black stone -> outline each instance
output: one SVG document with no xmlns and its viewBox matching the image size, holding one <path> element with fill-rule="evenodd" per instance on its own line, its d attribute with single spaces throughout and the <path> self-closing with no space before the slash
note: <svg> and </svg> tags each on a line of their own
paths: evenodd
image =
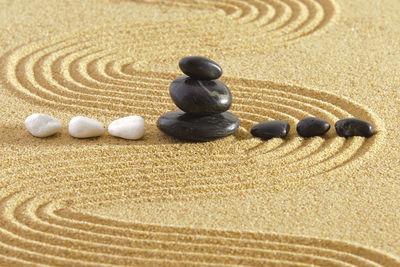
<svg viewBox="0 0 400 267">
<path fill-rule="evenodd" d="M 263 139 L 269 139 L 277 137 L 282 138 L 286 137 L 290 129 L 290 124 L 285 121 L 280 120 L 277 120 L 273 121 L 268 121 L 260 123 L 251 128 L 251 134 L 256 137 L 259 137 Z"/>
<path fill-rule="evenodd" d="M 330 128 L 330 125 L 328 121 L 319 118 L 313 117 L 308 117 L 298 122 L 297 127 L 296 129 L 299 135 L 303 137 L 308 137 L 321 136 L 327 132 Z"/>
<path fill-rule="evenodd" d="M 177 111 L 173 111 L 165 114 L 158 119 L 157 126 L 159 129 L 168 135 L 184 140 L 191 141 L 209 141 L 231 135 L 235 133 L 239 126 L 239 121 L 237 117 L 229 112 L 225 112 L 220 114 L 210 115 L 201 117 L 192 115 L 179 110 Z"/>
<path fill-rule="evenodd" d="M 215 62 L 207 58 L 199 56 L 191 56 L 180 59 L 179 66 L 183 73 L 195 79 L 204 80 L 211 80 L 218 79 L 222 74 L 222 70 L 220 66 Z"/>
<path fill-rule="evenodd" d="M 176 105 L 182 110 L 188 113 L 199 115 L 208 115 L 221 113 L 229 109 L 232 101 L 232 96 L 227 86 L 223 83 L 217 80 L 210 81 L 206 80 L 197 80 L 186 76 L 182 76 L 174 80 L 170 86 L 170 95 Z"/>
<path fill-rule="evenodd" d="M 350 137 L 355 136 L 370 137 L 375 134 L 375 130 L 373 126 L 369 123 L 365 121 L 359 119 L 353 118 L 346 118 L 348 119 L 343 119 L 336 122 L 335 124 L 335 128 L 338 135 L 342 137 Z"/>
</svg>

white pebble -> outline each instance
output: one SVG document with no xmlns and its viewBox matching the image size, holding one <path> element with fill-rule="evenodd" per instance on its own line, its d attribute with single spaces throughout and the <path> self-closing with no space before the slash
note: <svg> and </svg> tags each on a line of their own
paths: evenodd
<svg viewBox="0 0 400 267">
<path fill-rule="evenodd" d="M 139 116 L 129 116 L 127 117 L 121 118 L 114 121 L 109 125 L 108 130 L 109 134 L 114 136 L 119 137 L 126 139 L 130 139 L 134 140 L 139 139 L 144 135 L 145 131 L 145 124 L 143 118 Z"/>
<path fill-rule="evenodd" d="M 103 124 L 93 119 L 86 117 L 80 116 L 76 116 L 71 119 L 69 123 L 69 127 L 68 129 L 71 136 L 78 138 L 87 138 L 99 136 L 103 134 L 104 132 L 104 128 Z"/>
<path fill-rule="evenodd" d="M 28 117 L 27 117 L 25 121 L 25 125 L 28 130 L 33 136 L 38 137 L 47 137 L 55 134 L 55 133 L 59 132 L 62 126 L 62 125 L 61 121 L 60 121 L 55 118 L 45 114 L 33 114 Z"/>
</svg>

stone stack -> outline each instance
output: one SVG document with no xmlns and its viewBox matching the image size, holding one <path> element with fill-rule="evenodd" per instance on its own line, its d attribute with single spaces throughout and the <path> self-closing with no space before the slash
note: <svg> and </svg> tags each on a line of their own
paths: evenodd
<svg viewBox="0 0 400 267">
<path fill-rule="evenodd" d="M 170 87 L 170 94 L 173 101 L 180 110 L 170 112 L 165 114 L 158 119 L 157 125 L 159 129 L 168 135 L 187 141 L 210 141 L 228 136 L 234 134 L 237 130 L 239 126 L 239 121 L 237 117 L 227 111 L 231 105 L 232 97 L 230 90 L 223 82 L 217 80 L 222 74 L 222 69 L 217 63 L 204 57 L 195 56 L 191 56 L 180 59 L 179 67 L 186 76 L 179 77 L 174 80 Z"/>
</svg>

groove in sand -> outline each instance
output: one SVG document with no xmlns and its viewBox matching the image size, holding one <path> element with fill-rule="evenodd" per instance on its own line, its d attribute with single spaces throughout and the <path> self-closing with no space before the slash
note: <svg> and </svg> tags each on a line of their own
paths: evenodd
<svg viewBox="0 0 400 267">
<path fill-rule="evenodd" d="M 103 33 L 89 31 L 86 41 L 78 43 L 74 37 L 62 37 L 51 42 L 41 41 L 42 45 L 36 43 L 23 46 L 1 58 L 5 66 L 4 82 L 9 84 L 12 91 L 25 98 L 29 98 L 34 102 L 69 109 L 94 109 L 106 115 L 112 113 L 123 114 L 140 113 L 153 124 L 161 114 L 173 108 L 172 102 L 168 103 L 169 96 L 166 89 L 171 81 L 171 77 L 177 77 L 175 73 L 150 73 L 137 70 L 125 59 L 121 61 L 122 56 L 118 54 L 113 46 L 107 47 L 92 46 L 89 40 L 94 39 L 92 35 L 103 35 Z M 345 99 L 328 93 L 318 92 L 318 100 L 313 90 L 294 86 L 289 86 L 260 81 L 224 77 L 223 80 L 230 86 L 235 98 L 232 109 L 241 119 L 247 129 L 261 119 L 285 119 L 293 126 L 301 119 L 310 115 L 322 117 L 333 123 L 340 118 L 352 116 L 368 119 L 381 131 L 383 127 L 377 118 L 368 111 Z M 222 153 L 226 160 L 218 161 L 207 159 L 216 172 L 225 169 L 221 166 L 236 159 L 236 168 L 244 161 L 269 170 L 255 175 L 259 178 L 248 183 L 241 180 L 246 189 L 267 184 L 262 177 L 272 177 L 277 173 L 287 172 L 287 180 L 310 177 L 333 169 L 350 159 L 355 159 L 363 154 L 358 152 L 361 148 L 364 153 L 376 142 L 372 141 L 383 137 L 379 134 L 364 145 L 355 138 L 344 140 L 330 136 L 322 141 L 317 147 L 310 148 L 309 141 L 298 138 L 291 134 L 286 142 L 262 156 L 251 156 L 263 150 L 251 150 L 256 141 L 244 142 L 242 137 L 238 135 L 225 139 L 235 141 L 228 146 L 240 154 Z M 186 166 L 171 165 L 170 158 L 155 159 L 159 168 L 153 168 L 154 177 L 165 177 L 165 170 L 172 168 L 175 175 L 181 175 L 189 169 L 196 170 L 196 165 Z M 204 181 L 197 185 L 204 177 L 185 178 L 193 183 L 193 190 L 197 190 Z M 235 183 L 219 183 L 217 178 L 214 185 L 233 189 Z M 54 168 L 57 162 L 52 162 L 52 167 L 43 166 L 42 170 Z M 246 129 L 242 128 L 243 137 L 250 137 Z M 120 38 L 118 42 L 129 43 L 127 39 Z M 190 154 L 182 153 L 181 157 L 190 158 Z M 85 164 L 81 164 L 75 168 L 85 169 Z M 262 158 L 275 160 L 267 163 Z M 124 31 L 120 31 L 121 38 L 125 36 Z M 142 162 L 137 159 L 128 162 Z M 248 99 L 252 99 L 252 103 L 248 104 Z M 150 45 L 144 40 L 143 45 Z M 249 147 L 244 149 L 243 143 Z M 180 184 L 181 189 L 186 184 Z"/>
<path fill-rule="evenodd" d="M 81 158 L 78 150 L 60 151 L 18 158 L 20 163 L 26 162 L 26 169 L 21 173 L 18 165 L 0 170 L 1 181 L 0 222 L 0 263 L 12 265 L 44 264 L 105 266 L 109 264 L 132 265 L 177 264 L 181 265 L 234 264 L 263 265 L 269 264 L 303 266 L 314 264 L 334 266 L 360 266 L 399 265 L 400 261 L 383 252 L 343 241 L 289 235 L 197 229 L 124 222 L 84 213 L 74 210 L 124 199 L 136 202 L 185 199 L 261 191 L 283 184 L 289 186 L 348 164 L 376 148 L 384 139 L 384 126 L 380 119 L 366 108 L 340 96 L 297 86 L 242 78 L 222 77 L 234 94 L 233 112 L 240 117 L 242 126 L 236 135 L 208 144 L 191 144 L 189 149 L 185 144 L 162 135 L 154 127 L 150 128 L 149 139 L 125 146 L 109 148 L 89 146 L 85 148 L 90 157 Z M 71 112 L 81 112 L 116 116 L 139 113 L 153 125 L 160 114 L 174 108 L 166 89 L 178 73 L 140 70 L 136 67 L 135 54 L 146 58 L 175 58 L 179 53 L 168 55 L 161 52 L 174 45 L 172 34 L 177 38 L 186 38 L 188 44 L 182 44 L 182 54 L 191 52 L 191 42 L 199 44 L 207 39 L 198 35 L 203 29 L 199 21 L 189 33 L 179 22 L 169 22 L 162 26 L 148 24 L 139 29 L 129 25 L 89 30 L 78 35 L 59 36 L 21 46 L 0 58 L 1 81 L 12 94 L 39 106 L 45 105 Z M 255 36 L 269 36 L 266 43 L 277 44 L 311 34 L 331 23 L 338 9 L 333 1 L 327 0 L 238 0 L 202 1 L 163 1 L 161 5 L 212 10 L 222 9 L 227 17 L 236 22 L 227 30 L 226 37 L 233 31 L 244 31 L 253 26 Z M 304 117 L 310 115 L 323 117 L 332 124 L 340 118 L 354 116 L 370 121 L 379 131 L 372 139 L 354 138 L 345 139 L 336 137 L 331 132 L 324 138 L 302 139 L 294 133 L 295 124 Z M 264 142 L 250 137 L 249 130 L 257 121 L 282 118 L 290 122 L 292 129 L 287 139 Z M 232 48 L 222 41 L 209 45 L 217 52 L 239 50 L 243 44 L 238 43 Z M 204 145 L 209 148 L 210 154 L 201 154 Z M 161 4 L 158 2 L 140 0 L 144 4 Z M 179 161 L 180 157 L 191 160 L 190 164 Z M 31 163 L 39 158 L 43 159 L 40 164 Z M 142 40 L 132 45 L 132 39 Z M 205 48 L 196 52 L 207 53 Z"/>
<path fill-rule="evenodd" d="M 141 262 L 156 262 L 162 258 L 174 262 L 213 264 L 228 262 L 254 265 L 271 263 L 306 264 L 317 264 L 335 266 L 359 265 L 368 266 L 375 266 L 383 263 L 399 264 L 397 260 L 385 254 L 354 244 L 333 240 L 291 236 L 275 234 L 247 233 L 243 232 L 207 230 L 129 223 L 102 218 L 68 210 L 45 200 L 41 198 L 27 196 L 23 197 L 19 194 L 15 194 L 2 200 L 0 206 L 2 210 L 0 235 L 2 242 L 1 246 L 6 246 L 16 251 L 20 250 L 24 251 L 23 255 L 38 255 L 31 258 L 30 262 L 46 264 L 53 260 L 61 264 L 68 264 L 79 262 L 83 264 L 137 264 Z M 140 257 L 134 256 L 140 251 Z"/>
<path fill-rule="evenodd" d="M 286 40 L 293 40 L 310 34 L 322 28 L 330 22 L 336 13 L 337 5 L 331 0 L 249 0 L 251 1 L 237 0 L 209 1 L 205 0 L 197 1 L 173 1 L 169 0 L 160 2 L 156 1 L 136 0 L 132 0 L 132 2 L 162 6 L 179 6 L 194 9 L 204 9 L 208 7 L 211 10 L 216 9 L 220 9 L 224 11 L 225 15 L 242 24 L 253 24 L 257 27 L 265 28 L 267 32 L 277 37 L 282 37 Z"/>
</svg>

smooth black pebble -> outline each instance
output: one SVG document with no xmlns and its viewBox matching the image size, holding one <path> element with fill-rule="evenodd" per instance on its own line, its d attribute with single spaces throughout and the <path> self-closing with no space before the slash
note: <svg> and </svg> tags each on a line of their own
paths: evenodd
<svg viewBox="0 0 400 267">
<path fill-rule="evenodd" d="M 184 140 L 191 141 L 210 141 L 216 139 L 225 137 L 234 134 L 237 130 L 239 126 L 239 121 L 236 116 L 228 112 L 224 112 L 224 113 L 200 117 L 185 113 L 179 110 L 180 111 L 173 111 L 165 114 L 158 119 L 157 126 L 159 129 L 168 135 Z"/>
<path fill-rule="evenodd" d="M 218 79 L 222 74 L 222 70 L 220 66 L 215 62 L 205 57 L 199 56 L 191 56 L 183 58 L 179 61 L 179 67 L 183 73 L 195 79 L 204 80 L 211 80 Z"/>
<path fill-rule="evenodd" d="M 330 128 L 330 125 L 328 121 L 319 118 L 313 117 L 308 117 L 298 122 L 297 127 L 296 129 L 299 135 L 303 137 L 308 137 L 321 136 L 327 132 Z"/>
<path fill-rule="evenodd" d="M 186 76 L 182 76 L 174 80 L 170 86 L 170 95 L 175 104 L 182 110 L 188 113 L 199 115 L 208 115 L 221 113 L 229 109 L 232 101 L 232 96 L 228 87 L 223 83 L 217 80 L 210 81 L 206 80 L 197 80 Z"/>
<path fill-rule="evenodd" d="M 342 137 L 350 137 L 355 136 L 370 137 L 375 134 L 375 130 L 373 126 L 369 123 L 365 121 L 359 119 L 353 118 L 346 118 L 348 119 L 343 119 L 336 122 L 335 124 L 335 128 L 338 135 Z"/>
<path fill-rule="evenodd" d="M 269 139 L 277 137 L 280 138 L 285 138 L 288 133 L 290 129 L 290 124 L 285 121 L 280 120 L 277 120 L 273 121 L 268 121 L 260 123 L 251 128 L 251 133 L 252 135 L 263 139 Z"/>
</svg>

